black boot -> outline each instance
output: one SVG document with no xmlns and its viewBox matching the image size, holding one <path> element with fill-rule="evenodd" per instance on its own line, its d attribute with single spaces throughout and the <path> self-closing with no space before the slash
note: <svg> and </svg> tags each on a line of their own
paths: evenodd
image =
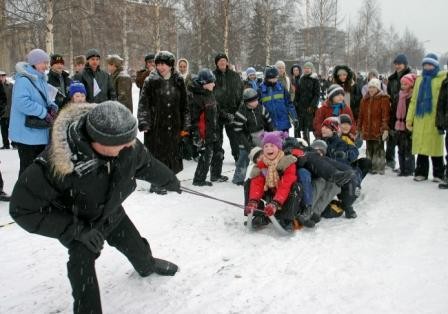
<svg viewBox="0 0 448 314">
<path fill-rule="evenodd" d="M 217 177 L 213 176 L 211 178 L 211 182 L 224 182 L 228 181 L 229 178 L 226 176 L 221 175 L 219 176 L 215 176 Z"/>
<path fill-rule="evenodd" d="M 2 201 L 9 202 L 10 200 L 10 195 L 6 194 L 4 191 L 0 191 L 0 201 Z"/>
<path fill-rule="evenodd" d="M 213 186 L 212 182 L 208 181 L 197 181 L 193 180 L 193 185 L 198 186 Z"/>
<path fill-rule="evenodd" d="M 448 189 L 448 180 L 443 183 L 441 183 L 438 185 L 439 189 Z"/>
<path fill-rule="evenodd" d="M 298 218 L 301 224 L 306 227 L 311 228 L 313 228 L 315 225 L 315 221 L 312 219 L 313 215 L 312 207 L 310 206 L 306 206 L 302 211 L 299 216 Z"/>
<path fill-rule="evenodd" d="M 353 219 L 357 218 L 357 215 L 352 206 L 350 206 L 344 209 L 345 213 L 345 217 L 349 219 Z"/>
<path fill-rule="evenodd" d="M 155 261 L 154 268 L 154 272 L 160 275 L 167 276 L 174 276 L 175 274 L 178 270 L 178 266 L 173 263 L 170 262 L 162 259 L 154 258 L 154 263 Z"/>
<path fill-rule="evenodd" d="M 161 195 L 165 195 L 167 194 L 167 190 L 166 189 L 159 186 L 157 186 L 153 184 L 152 184 L 149 191 L 151 193 L 155 193 Z"/>
<path fill-rule="evenodd" d="M 339 186 L 342 186 L 350 181 L 354 175 L 354 173 L 352 170 L 349 170 L 345 171 L 338 171 L 334 174 L 331 177 L 329 181 L 334 183 Z"/>
</svg>

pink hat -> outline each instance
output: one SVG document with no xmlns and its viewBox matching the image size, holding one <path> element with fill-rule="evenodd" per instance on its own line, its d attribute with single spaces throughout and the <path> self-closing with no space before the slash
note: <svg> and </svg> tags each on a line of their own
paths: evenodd
<svg viewBox="0 0 448 314">
<path fill-rule="evenodd" d="M 268 143 L 270 143 L 276 146 L 280 149 L 282 149 L 283 144 L 283 140 L 288 137 L 288 133 L 287 132 L 279 131 L 275 131 L 271 132 L 266 132 L 262 133 L 261 137 L 263 146 Z"/>
<path fill-rule="evenodd" d="M 416 74 L 414 73 L 410 73 L 405 75 L 400 79 L 400 80 L 401 83 L 405 83 L 410 86 L 413 87 L 415 83 L 416 79 Z"/>
</svg>

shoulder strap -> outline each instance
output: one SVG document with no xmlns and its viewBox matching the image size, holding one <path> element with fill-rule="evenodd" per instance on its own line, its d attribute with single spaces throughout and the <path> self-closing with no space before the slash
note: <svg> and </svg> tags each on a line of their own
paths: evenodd
<svg viewBox="0 0 448 314">
<path fill-rule="evenodd" d="M 47 98 L 44 94 L 34 83 L 29 77 L 26 76 L 22 76 L 26 78 L 27 78 L 34 87 L 39 93 L 45 102 L 45 103 L 48 107 L 48 103 Z"/>
</svg>

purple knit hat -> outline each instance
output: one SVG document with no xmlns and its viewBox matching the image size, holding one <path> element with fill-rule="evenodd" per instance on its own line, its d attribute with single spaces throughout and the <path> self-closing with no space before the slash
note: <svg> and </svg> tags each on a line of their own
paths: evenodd
<svg viewBox="0 0 448 314">
<path fill-rule="evenodd" d="M 279 131 L 275 131 L 271 132 L 266 132 L 262 133 L 261 137 L 263 146 L 268 143 L 270 143 L 276 146 L 280 149 L 282 149 L 283 145 L 283 140 L 288 137 L 288 133 L 287 132 Z"/>
</svg>

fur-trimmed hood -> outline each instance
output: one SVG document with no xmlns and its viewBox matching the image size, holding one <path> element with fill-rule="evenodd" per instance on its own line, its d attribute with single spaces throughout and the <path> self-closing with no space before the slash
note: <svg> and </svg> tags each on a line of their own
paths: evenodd
<svg viewBox="0 0 448 314">
<path fill-rule="evenodd" d="M 16 71 L 16 76 L 23 76 L 28 78 L 35 82 L 36 81 L 41 77 L 46 81 L 48 80 L 47 75 L 39 72 L 35 69 L 28 63 L 26 62 L 18 62 L 15 67 Z"/>
<path fill-rule="evenodd" d="M 69 128 L 80 121 L 82 117 L 86 115 L 91 110 L 97 105 L 85 103 L 83 104 L 69 104 L 62 110 L 60 112 L 53 126 L 51 144 L 49 148 L 49 159 L 51 162 L 53 174 L 58 177 L 62 177 L 72 173 L 75 169 L 75 164 L 77 160 L 76 154 L 72 149 L 70 141 L 72 140 L 69 134 Z"/>
<path fill-rule="evenodd" d="M 344 65 L 338 65 L 334 68 L 333 73 L 333 81 L 338 84 L 341 85 L 342 83 L 339 79 L 338 74 L 337 74 L 340 69 L 345 70 L 347 73 L 347 82 L 350 82 L 350 85 L 353 85 L 355 76 L 353 72 L 348 66 Z"/>
<path fill-rule="evenodd" d="M 296 163 L 298 159 L 294 156 L 290 155 L 286 155 L 280 159 L 277 165 L 277 171 L 282 172 L 284 172 L 290 165 Z M 249 177 L 250 179 L 254 178 L 258 176 L 262 173 L 259 164 L 255 164 L 250 173 Z"/>
</svg>

